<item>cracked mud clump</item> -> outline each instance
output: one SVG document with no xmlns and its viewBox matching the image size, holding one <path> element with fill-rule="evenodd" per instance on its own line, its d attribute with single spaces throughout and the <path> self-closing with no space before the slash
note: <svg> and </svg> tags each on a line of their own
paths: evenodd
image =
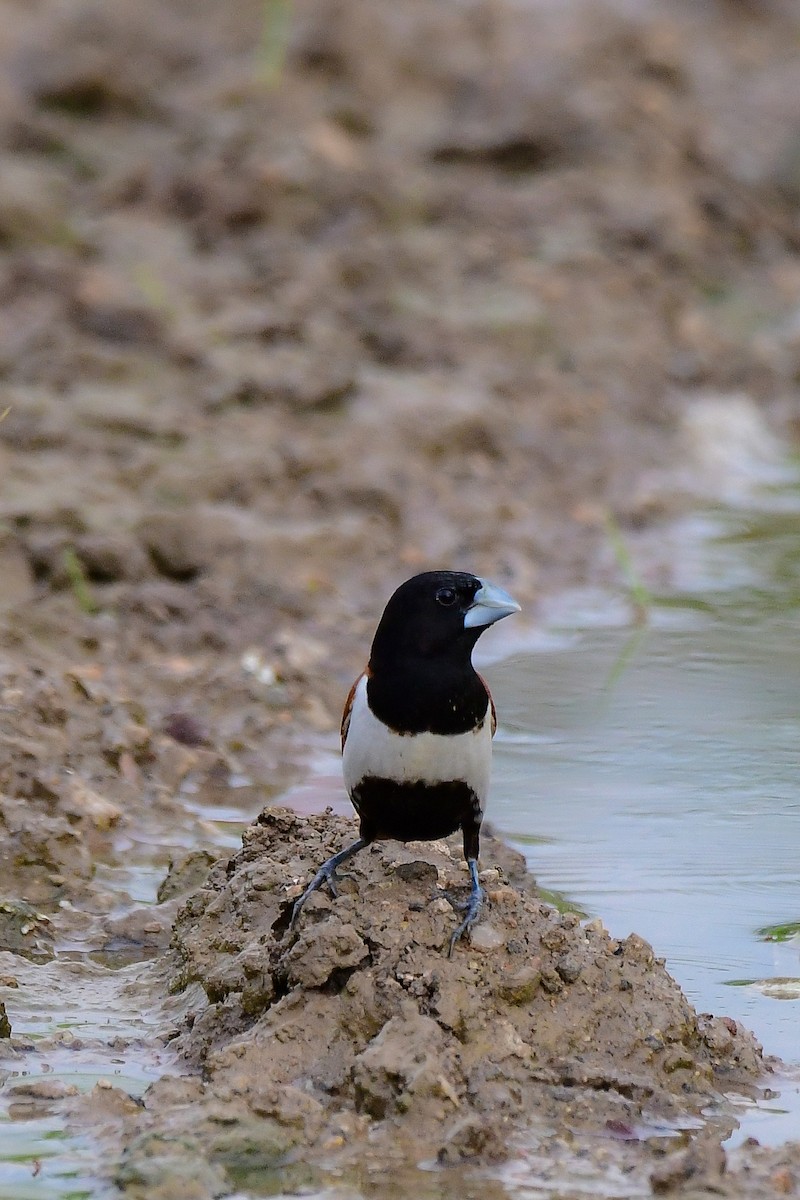
<svg viewBox="0 0 800 1200">
<path fill-rule="evenodd" d="M 244 834 L 242 850 L 213 868 L 206 884 L 187 901 L 177 919 L 171 954 L 172 990 L 192 989 L 201 999 L 174 1040 L 189 1066 L 202 1069 L 205 1083 L 189 1081 L 193 1130 L 207 1128 L 211 1158 L 246 1153 L 248 1148 L 219 1145 L 227 1138 L 248 1139 L 277 1164 L 301 1144 L 305 1163 L 421 1160 L 494 1162 L 508 1154 L 514 1138 L 535 1123 L 588 1130 L 625 1129 L 638 1122 L 675 1120 L 708 1106 L 720 1093 L 747 1087 L 766 1069 L 754 1037 L 729 1018 L 697 1015 L 647 943 L 635 935 L 618 942 L 597 921 L 584 923 L 539 901 L 520 855 L 487 836 L 481 866 L 488 901 L 471 941 L 458 945 L 451 959 L 443 952 L 458 916 L 449 900 L 466 895 L 466 875 L 457 842 L 373 845 L 348 864 L 336 899 L 321 891 L 308 901 L 294 934 L 286 932 L 291 902 L 322 860 L 355 836 L 355 822 L 328 814 L 306 818 L 281 808 L 268 808 Z"/>
</svg>

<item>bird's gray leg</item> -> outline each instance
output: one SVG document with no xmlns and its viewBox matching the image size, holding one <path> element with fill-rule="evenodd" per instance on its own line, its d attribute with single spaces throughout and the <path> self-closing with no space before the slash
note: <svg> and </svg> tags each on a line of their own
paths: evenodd
<svg viewBox="0 0 800 1200">
<path fill-rule="evenodd" d="M 466 906 L 466 914 L 465 918 L 450 938 L 448 953 L 448 957 L 452 956 L 454 947 L 464 934 L 469 931 L 479 915 L 484 896 L 478 877 L 478 866 L 476 858 L 468 858 L 468 865 L 471 881 L 471 889 L 469 899 Z"/>
<path fill-rule="evenodd" d="M 298 917 L 303 906 L 311 894 L 320 888 L 323 883 L 327 883 L 333 896 L 337 896 L 335 877 L 336 868 L 369 844 L 368 840 L 360 837 L 357 841 L 332 856 L 322 864 L 312 881 L 294 903 L 291 919 L 289 925 L 289 932 L 293 931 Z"/>
</svg>

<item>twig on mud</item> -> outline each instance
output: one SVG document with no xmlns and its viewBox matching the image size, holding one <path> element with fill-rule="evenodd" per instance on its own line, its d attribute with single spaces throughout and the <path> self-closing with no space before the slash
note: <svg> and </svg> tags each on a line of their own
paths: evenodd
<svg viewBox="0 0 800 1200">
<path fill-rule="evenodd" d="M 73 547 L 66 547 L 63 552 L 63 565 L 68 577 L 73 594 L 80 610 L 84 613 L 90 615 L 96 614 L 100 610 L 100 606 L 93 595 L 80 560 Z"/>
<path fill-rule="evenodd" d="M 11 407 L 9 404 L 0 414 L 0 424 L 7 418 L 11 411 Z"/>
</svg>

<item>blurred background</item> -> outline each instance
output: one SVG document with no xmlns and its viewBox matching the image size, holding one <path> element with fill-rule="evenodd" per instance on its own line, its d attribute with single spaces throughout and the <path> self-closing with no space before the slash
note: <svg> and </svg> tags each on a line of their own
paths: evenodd
<svg viewBox="0 0 800 1200">
<path fill-rule="evenodd" d="M 800 409 L 800 16 L 791 0 L 476 0 L 472 2 L 353 0 L 168 0 L 4 0 L 0 52 L 0 413 L 0 570 L 3 605 L 40 606 L 84 576 L 101 608 L 126 613 L 126 629 L 185 651 L 269 641 L 284 618 L 337 626 L 343 614 L 368 615 L 409 568 L 447 564 L 491 571 L 527 601 L 580 579 L 619 578 L 606 521 L 632 532 L 671 519 L 686 501 L 674 479 L 654 483 L 652 471 L 700 464 L 692 485 L 714 491 L 714 453 L 731 410 L 736 444 L 757 455 L 765 427 L 793 449 Z M 717 402 L 712 428 L 690 415 L 710 394 Z M 72 624 L 55 609 L 53 637 L 69 638 Z"/>
<path fill-rule="evenodd" d="M 313 770 L 293 802 L 304 808 L 344 803 L 335 751 L 340 707 L 388 595 L 403 578 L 429 566 L 472 568 L 511 589 L 525 611 L 484 646 L 501 717 L 491 822 L 526 854 L 548 899 L 649 937 L 695 1005 L 743 1019 L 771 1049 L 796 1062 L 800 896 L 796 862 L 800 524 L 800 7 L 791 0 L 0 0 L 0 1031 L 33 1038 L 25 1069 L 85 1090 L 109 1076 L 135 1096 L 170 1066 L 157 1036 L 163 999 L 146 966 L 168 946 L 176 906 L 267 801 Z M 63 1136 L 63 1118 L 45 1107 L 22 1135 L 4 1093 L 0 1123 L 0 1191 L 18 1200 L 37 1173 L 57 1197 L 97 1174 L 96 1151 Z M 783 1117 L 760 1110 L 776 1142 L 797 1131 L 797 1080 L 781 1085 Z M 79 1056 L 58 1039 L 79 1033 Z"/>
</svg>

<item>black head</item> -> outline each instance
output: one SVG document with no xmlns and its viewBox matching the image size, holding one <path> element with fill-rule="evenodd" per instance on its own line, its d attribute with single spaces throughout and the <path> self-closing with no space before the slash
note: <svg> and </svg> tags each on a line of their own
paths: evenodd
<svg viewBox="0 0 800 1200">
<path fill-rule="evenodd" d="M 442 657 L 452 660 L 469 659 L 472 648 L 484 629 L 501 618 L 519 610 L 519 605 L 501 588 L 469 573 L 448 571 L 432 571 L 420 574 L 403 583 L 395 592 L 387 604 L 374 638 L 370 663 L 374 670 L 387 663 Z"/>
</svg>

